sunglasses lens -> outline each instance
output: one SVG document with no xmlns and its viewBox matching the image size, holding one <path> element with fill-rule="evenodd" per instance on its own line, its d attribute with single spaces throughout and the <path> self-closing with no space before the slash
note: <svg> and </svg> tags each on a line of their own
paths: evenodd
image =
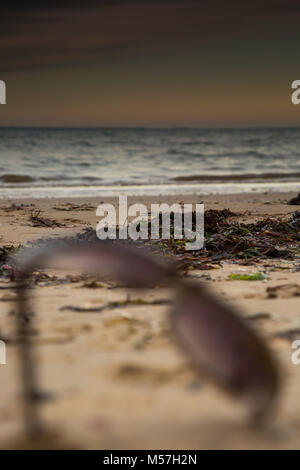
<svg viewBox="0 0 300 470">
<path fill-rule="evenodd" d="M 234 394 L 243 396 L 250 402 L 254 413 L 260 414 L 264 412 L 276 394 L 278 385 L 277 376 L 277 370 L 271 355 L 268 350 L 254 332 L 248 328 L 240 318 L 227 307 L 211 296 L 195 289 L 189 289 L 180 296 L 174 306 L 171 317 L 174 332 L 181 344 L 188 353 L 193 364 L 199 369 L 207 373 L 218 384 Z"/>
<path fill-rule="evenodd" d="M 149 287 L 162 281 L 168 276 L 168 271 L 154 258 L 143 251 L 122 246 L 115 246 L 111 245 L 108 249 L 101 249 L 94 254 L 99 256 L 99 262 L 95 261 L 94 265 L 96 273 L 101 274 L 102 270 L 109 275 L 117 279 L 121 282 L 132 287 Z"/>
<path fill-rule="evenodd" d="M 169 271 L 157 260 L 144 251 L 130 248 L 126 246 L 114 244 L 109 242 L 100 242 L 92 244 L 66 244 L 63 246 L 50 247 L 28 253 L 20 261 L 21 272 L 28 272 L 42 266 L 65 269 L 78 269 L 103 278 L 108 277 L 114 279 L 131 287 L 149 287 L 159 283 L 169 276 Z"/>
</svg>

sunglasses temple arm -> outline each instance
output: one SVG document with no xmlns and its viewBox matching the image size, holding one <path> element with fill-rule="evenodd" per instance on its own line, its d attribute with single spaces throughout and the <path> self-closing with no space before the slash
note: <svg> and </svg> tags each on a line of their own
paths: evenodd
<svg viewBox="0 0 300 470">
<path fill-rule="evenodd" d="M 17 282 L 17 313 L 15 317 L 18 344 L 19 360 L 23 405 L 24 426 L 27 437 L 35 438 L 46 430 L 46 426 L 42 420 L 41 411 L 41 404 L 43 398 L 39 384 L 38 375 L 38 362 L 33 350 L 32 337 L 32 325 L 34 316 L 31 308 L 30 297 L 28 290 L 29 279 L 32 271 L 39 262 L 44 262 L 52 256 L 61 253 L 65 253 L 69 249 L 69 254 L 73 254 L 74 248 L 68 247 L 63 248 L 49 248 L 40 250 L 26 262 L 20 270 L 21 276 Z M 172 273 L 168 272 L 166 276 L 181 284 L 174 272 Z M 116 256 L 121 256 L 117 253 Z"/>
<path fill-rule="evenodd" d="M 43 423 L 41 415 L 40 406 L 42 397 L 40 388 L 38 384 L 38 369 L 37 360 L 35 356 L 31 337 L 32 333 L 32 323 L 33 313 L 30 308 L 29 297 L 27 291 L 27 279 L 25 275 L 17 286 L 17 312 L 15 317 L 16 323 L 18 351 L 19 355 L 19 361 L 23 407 L 24 432 L 30 438 L 34 439 L 39 436 L 44 432 L 46 427 Z"/>
</svg>

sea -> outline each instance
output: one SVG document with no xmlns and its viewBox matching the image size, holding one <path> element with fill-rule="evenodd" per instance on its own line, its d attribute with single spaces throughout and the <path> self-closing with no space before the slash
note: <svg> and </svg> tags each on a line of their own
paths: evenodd
<svg viewBox="0 0 300 470">
<path fill-rule="evenodd" d="M 284 191 L 300 189 L 300 128 L 257 128 L 223 129 L 184 128 L 0 128 L 0 198 L 27 197 L 114 196 L 121 194 L 132 195 L 234 193 L 253 191 Z"/>
</svg>

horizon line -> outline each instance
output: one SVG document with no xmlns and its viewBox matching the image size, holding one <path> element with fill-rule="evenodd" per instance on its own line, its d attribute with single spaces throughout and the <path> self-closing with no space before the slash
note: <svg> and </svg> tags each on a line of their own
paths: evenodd
<svg viewBox="0 0 300 470">
<path fill-rule="evenodd" d="M 39 129 L 68 130 L 98 130 L 102 129 L 129 130 L 172 130 L 178 129 L 197 130 L 232 130 L 263 129 L 300 129 L 300 125 L 276 125 L 246 126 L 110 126 L 106 125 L 102 126 L 38 126 L 32 125 L 26 126 L 12 125 L 10 126 L 0 125 L 0 129 Z"/>
</svg>

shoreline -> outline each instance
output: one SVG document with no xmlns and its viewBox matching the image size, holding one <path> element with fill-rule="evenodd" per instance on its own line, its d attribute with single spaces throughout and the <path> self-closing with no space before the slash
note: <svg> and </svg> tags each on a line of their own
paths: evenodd
<svg viewBox="0 0 300 470">
<path fill-rule="evenodd" d="M 286 181 L 276 182 L 265 181 L 263 182 L 243 182 L 199 183 L 180 183 L 144 184 L 118 185 L 60 186 L 10 186 L 0 187 L 0 199 L 24 199 L 28 198 L 39 199 L 64 198 L 76 198 L 80 197 L 84 198 L 97 197 L 117 197 L 118 195 L 137 196 L 145 197 L 146 196 L 184 196 L 234 194 L 240 194 L 263 193 L 268 191 L 274 193 L 297 193 L 300 189 L 300 181 Z"/>
</svg>

